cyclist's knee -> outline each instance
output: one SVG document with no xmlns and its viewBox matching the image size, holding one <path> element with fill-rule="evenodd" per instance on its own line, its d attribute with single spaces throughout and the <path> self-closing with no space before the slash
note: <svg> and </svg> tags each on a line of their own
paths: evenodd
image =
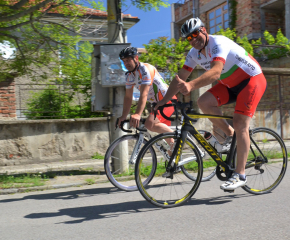
<svg viewBox="0 0 290 240">
<path fill-rule="evenodd" d="M 144 125 L 146 129 L 147 129 L 151 131 L 152 131 L 154 124 L 153 120 L 152 122 L 151 119 L 147 118 L 147 120 L 146 120 Z"/>
<path fill-rule="evenodd" d="M 217 107 L 218 105 L 218 103 L 214 96 L 211 93 L 207 92 L 205 93 L 201 96 L 198 98 L 197 103 L 199 108 L 204 111 L 205 110 L 210 108 L 211 107 Z"/>
<path fill-rule="evenodd" d="M 250 119 L 249 117 L 242 115 L 238 115 L 240 116 L 235 115 L 233 121 L 233 126 L 236 133 L 248 132 L 249 131 L 249 127 Z"/>
</svg>

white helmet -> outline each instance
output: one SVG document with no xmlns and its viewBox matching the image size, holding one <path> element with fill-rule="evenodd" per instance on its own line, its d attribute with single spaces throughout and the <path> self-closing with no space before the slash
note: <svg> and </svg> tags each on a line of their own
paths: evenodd
<svg viewBox="0 0 290 240">
<path fill-rule="evenodd" d="M 200 19 L 196 17 L 197 18 L 192 18 L 188 20 L 182 25 L 181 30 L 182 37 L 186 37 L 191 33 L 195 31 L 200 29 L 200 27 L 204 27 L 204 25 L 202 21 Z"/>
</svg>

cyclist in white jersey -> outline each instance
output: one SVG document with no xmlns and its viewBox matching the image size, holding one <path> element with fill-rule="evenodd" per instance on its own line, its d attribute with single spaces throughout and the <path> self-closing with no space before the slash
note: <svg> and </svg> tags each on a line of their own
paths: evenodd
<svg viewBox="0 0 290 240">
<path fill-rule="evenodd" d="M 130 120 L 130 125 L 134 127 L 139 126 L 141 115 L 145 107 L 147 100 L 151 103 L 161 101 L 166 93 L 168 88 L 168 86 L 160 75 L 155 67 L 147 63 L 139 62 L 139 58 L 137 54 L 137 49 L 133 47 L 127 47 L 120 52 L 119 57 L 123 62 L 128 71 L 126 74 L 126 91 L 124 99 L 123 108 L 123 112 L 121 117 L 119 117 L 119 127 L 121 122 L 125 120 L 130 112 L 130 110 L 132 103 L 133 91 L 133 87 L 136 87 L 140 92 L 140 96 L 137 107 L 135 113 L 131 115 Z M 145 127 L 151 131 L 161 133 L 171 132 L 173 131 L 167 126 L 171 126 L 171 122 L 165 119 L 159 114 L 157 116 L 155 120 L 152 112 L 146 120 Z M 169 117 L 174 113 L 174 107 L 164 108 L 164 114 Z M 170 143 L 174 140 L 170 139 L 171 140 L 167 142 Z M 173 98 L 177 98 L 174 95 Z"/>
<path fill-rule="evenodd" d="M 214 125 L 222 129 L 228 137 L 225 140 L 224 147 L 228 149 L 235 129 L 237 140 L 237 158 L 238 160 L 236 170 L 226 183 L 221 185 L 221 189 L 228 190 L 233 190 L 246 184 L 245 167 L 248 155 L 250 143 L 249 132 L 249 125 L 257 106 L 265 91 L 267 83 L 260 66 L 257 61 L 240 46 L 226 37 L 222 36 L 218 36 L 208 35 L 203 23 L 199 18 L 193 18 L 188 20 L 182 25 L 181 30 L 182 36 L 188 40 L 193 48 L 189 52 L 183 67 L 172 81 L 166 94 L 156 107 L 164 105 L 171 96 L 179 92 L 185 95 L 191 91 L 213 83 L 213 82 L 218 81 L 216 85 L 210 89 L 199 98 L 197 103 L 200 109 L 206 114 L 221 115 L 222 111 L 218 107 L 225 104 L 236 102 L 236 105 L 233 120 L 234 129 L 223 119 L 210 119 Z M 189 82 L 184 82 L 188 77 L 197 64 L 204 68 L 207 71 L 199 77 Z"/>
</svg>

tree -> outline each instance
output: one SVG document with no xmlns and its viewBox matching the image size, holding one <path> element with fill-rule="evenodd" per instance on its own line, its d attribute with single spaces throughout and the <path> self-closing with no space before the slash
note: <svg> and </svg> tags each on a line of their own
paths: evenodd
<svg viewBox="0 0 290 240">
<path fill-rule="evenodd" d="M 140 61 L 144 62 L 148 62 L 156 67 L 160 72 L 164 73 L 165 79 L 167 82 L 171 80 L 171 77 L 173 77 L 183 65 L 185 61 L 186 53 L 191 49 L 190 45 L 188 41 L 183 41 L 180 39 L 177 41 L 174 39 L 167 40 L 169 39 L 166 37 L 159 37 L 159 38 L 151 40 L 148 45 L 144 44 L 145 50 L 146 48 L 147 53 L 140 56 Z"/>
<path fill-rule="evenodd" d="M 74 48 L 76 44 L 80 39 L 77 35 L 82 26 L 82 21 L 78 20 L 83 17 L 87 12 L 86 8 L 80 5 L 76 5 L 76 1 L 70 0 L 20 0 L 16 1 L 4 0 L 0 0 L 0 8 L 1 12 L 0 23 L 0 43 L 4 44 L 18 50 L 13 55 L 7 59 L 4 51 L 0 51 L 1 71 L 0 81 L 9 78 L 13 78 L 18 76 L 25 75 L 33 79 L 46 79 L 54 66 L 51 62 L 56 62 L 55 66 L 60 64 L 57 63 L 60 48 L 66 51 L 67 49 Z M 46 17 L 53 13 L 57 13 L 64 17 L 62 22 L 54 22 L 46 20 Z M 92 5 L 96 8 L 104 9 L 100 1 Z"/>
</svg>

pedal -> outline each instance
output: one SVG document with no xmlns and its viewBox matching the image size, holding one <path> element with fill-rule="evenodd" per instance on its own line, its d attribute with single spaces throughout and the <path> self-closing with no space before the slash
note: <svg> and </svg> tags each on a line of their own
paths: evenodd
<svg viewBox="0 0 290 240">
<path fill-rule="evenodd" d="M 233 193 L 235 191 L 233 190 L 225 190 L 224 188 L 224 192 Z"/>
</svg>

